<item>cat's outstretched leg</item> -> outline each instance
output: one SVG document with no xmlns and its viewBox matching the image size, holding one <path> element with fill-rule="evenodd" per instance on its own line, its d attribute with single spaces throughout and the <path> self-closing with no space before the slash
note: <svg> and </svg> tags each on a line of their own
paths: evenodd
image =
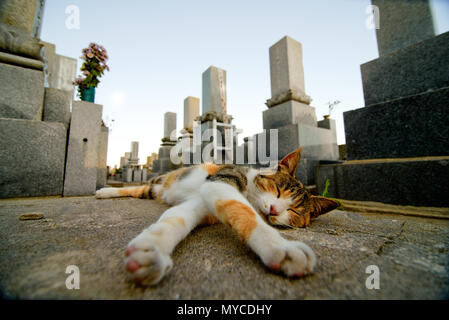
<svg viewBox="0 0 449 320">
<path fill-rule="evenodd" d="M 306 244 L 296 241 L 289 241 L 283 238 L 277 230 L 265 223 L 262 217 L 258 215 L 254 209 L 244 196 L 235 188 L 227 183 L 219 182 L 207 182 L 200 188 L 200 193 L 209 211 L 214 213 L 218 219 L 232 228 L 240 237 L 261 259 L 264 264 L 272 270 L 281 271 L 288 276 L 301 276 L 312 273 L 316 260 L 315 254 Z"/>
<path fill-rule="evenodd" d="M 172 262 L 170 255 L 178 243 L 182 241 L 189 233 L 205 219 L 208 213 L 202 200 L 199 196 L 184 202 L 165 211 L 158 221 L 145 230 L 130 242 L 125 253 L 126 256 L 125 261 L 127 271 L 131 274 L 136 281 L 145 285 L 155 285 L 172 269 Z"/>
</svg>

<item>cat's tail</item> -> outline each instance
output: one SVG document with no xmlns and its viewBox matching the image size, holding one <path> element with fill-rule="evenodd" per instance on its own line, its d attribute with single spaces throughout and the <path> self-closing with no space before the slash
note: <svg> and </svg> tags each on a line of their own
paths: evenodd
<svg viewBox="0 0 449 320">
<path fill-rule="evenodd" d="M 95 195 L 97 199 L 104 199 L 122 197 L 130 197 L 146 199 L 155 199 L 156 195 L 155 194 L 159 187 L 162 180 L 163 180 L 161 176 L 150 179 L 148 182 L 148 184 L 140 186 L 133 187 L 113 188 L 111 187 L 107 188 L 103 188 L 97 191 Z"/>
</svg>

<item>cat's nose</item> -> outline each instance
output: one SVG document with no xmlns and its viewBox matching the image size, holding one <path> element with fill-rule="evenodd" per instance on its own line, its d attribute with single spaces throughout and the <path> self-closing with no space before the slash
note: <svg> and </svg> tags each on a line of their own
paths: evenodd
<svg viewBox="0 0 449 320">
<path fill-rule="evenodd" d="M 273 205 L 271 205 L 270 208 L 270 215 L 279 215 L 279 214 Z"/>
</svg>

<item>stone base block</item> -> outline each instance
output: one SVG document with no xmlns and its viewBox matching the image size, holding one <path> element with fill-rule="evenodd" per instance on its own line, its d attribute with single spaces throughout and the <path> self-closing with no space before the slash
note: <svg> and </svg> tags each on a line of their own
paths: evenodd
<svg viewBox="0 0 449 320">
<path fill-rule="evenodd" d="M 61 195 L 63 190 L 64 168 L 66 149 L 67 130 L 62 123 L 51 123 L 39 121 L 34 121 L 14 119 L 0 119 L 0 161 L 0 198 L 39 196 Z"/>
<path fill-rule="evenodd" d="M 133 173 L 133 182 L 141 182 L 142 180 L 142 170 L 134 170 Z"/>
<path fill-rule="evenodd" d="M 330 180 L 330 185 L 328 189 L 330 196 L 342 199 L 364 201 L 373 201 L 391 204 L 436 207 L 449 207 L 449 198 L 447 194 L 447 181 L 449 181 L 449 157 L 425 157 L 421 158 L 349 161 L 343 164 L 327 165 L 319 165 L 316 170 L 316 185 L 320 193 L 324 190 L 326 178 Z"/>
<path fill-rule="evenodd" d="M 68 127 L 70 123 L 70 105 L 73 98 L 72 92 L 50 88 L 45 88 L 45 92 L 43 114 L 43 121 L 54 122 L 62 122 Z"/>
<path fill-rule="evenodd" d="M 361 69 L 365 103 L 366 106 L 421 93 L 430 90 L 434 90 L 449 86 L 449 31 L 437 36 L 411 45 L 384 56 L 361 65 Z"/>
<path fill-rule="evenodd" d="M 130 168 L 125 168 L 123 173 L 122 176 L 123 182 L 132 182 L 133 180 L 133 170 Z"/>
<path fill-rule="evenodd" d="M 448 110 L 449 92 L 449 87 L 442 89 L 404 98 L 362 108 L 344 113 L 344 122 L 345 126 L 347 159 L 397 158 L 431 156 L 442 156 L 449 155 L 449 127 L 448 122 L 449 114 Z"/>
<path fill-rule="evenodd" d="M 299 124 L 294 124 L 278 128 L 278 160 L 300 147 L 302 147 L 302 157 L 305 158 L 317 160 L 339 160 L 338 148 L 335 131 L 324 128 L 315 127 Z M 270 150 L 269 144 L 270 140 L 270 134 L 268 130 L 266 137 L 267 150 Z M 258 134 L 256 139 L 260 139 L 261 134 Z"/>
<path fill-rule="evenodd" d="M 170 152 L 173 147 L 171 146 L 163 146 L 159 148 L 158 157 L 159 158 L 170 158 Z"/>
<path fill-rule="evenodd" d="M 42 116 L 44 96 L 44 72 L 11 65 L 0 62 L 0 118 L 9 118 L 33 120 L 42 120 Z"/>
<path fill-rule="evenodd" d="M 73 101 L 67 157 L 64 187 L 64 196 L 72 196 L 91 195 L 95 193 L 96 189 L 98 162 L 98 154 L 99 146 L 102 111 L 101 105 L 80 101 Z"/>
<path fill-rule="evenodd" d="M 263 114 L 263 129 L 274 129 L 293 124 L 302 124 L 314 127 L 318 126 L 315 112 L 315 108 L 305 104 L 295 101 L 291 100 L 281 104 L 264 111 Z"/>
</svg>

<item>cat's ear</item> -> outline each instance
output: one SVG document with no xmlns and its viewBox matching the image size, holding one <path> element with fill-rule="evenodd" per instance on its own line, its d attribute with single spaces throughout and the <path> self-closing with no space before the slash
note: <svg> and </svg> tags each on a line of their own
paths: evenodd
<svg viewBox="0 0 449 320">
<path fill-rule="evenodd" d="M 298 149 L 292 152 L 286 156 L 279 162 L 278 166 L 278 170 L 284 170 L 289 173 L 292 177 L 296 177 L 296 171 L 300 161 L 302 148 L 298 148 Z"/>
<path fill-rule="evenodd" d="M 310 197 L 311 209 L 311 217 L 313 218 L 318 216 L 329 212 L 339 207 L 339 203 L 337 201 L 324 197 L 316 196 L 312 196 Z"/>
</svg>

